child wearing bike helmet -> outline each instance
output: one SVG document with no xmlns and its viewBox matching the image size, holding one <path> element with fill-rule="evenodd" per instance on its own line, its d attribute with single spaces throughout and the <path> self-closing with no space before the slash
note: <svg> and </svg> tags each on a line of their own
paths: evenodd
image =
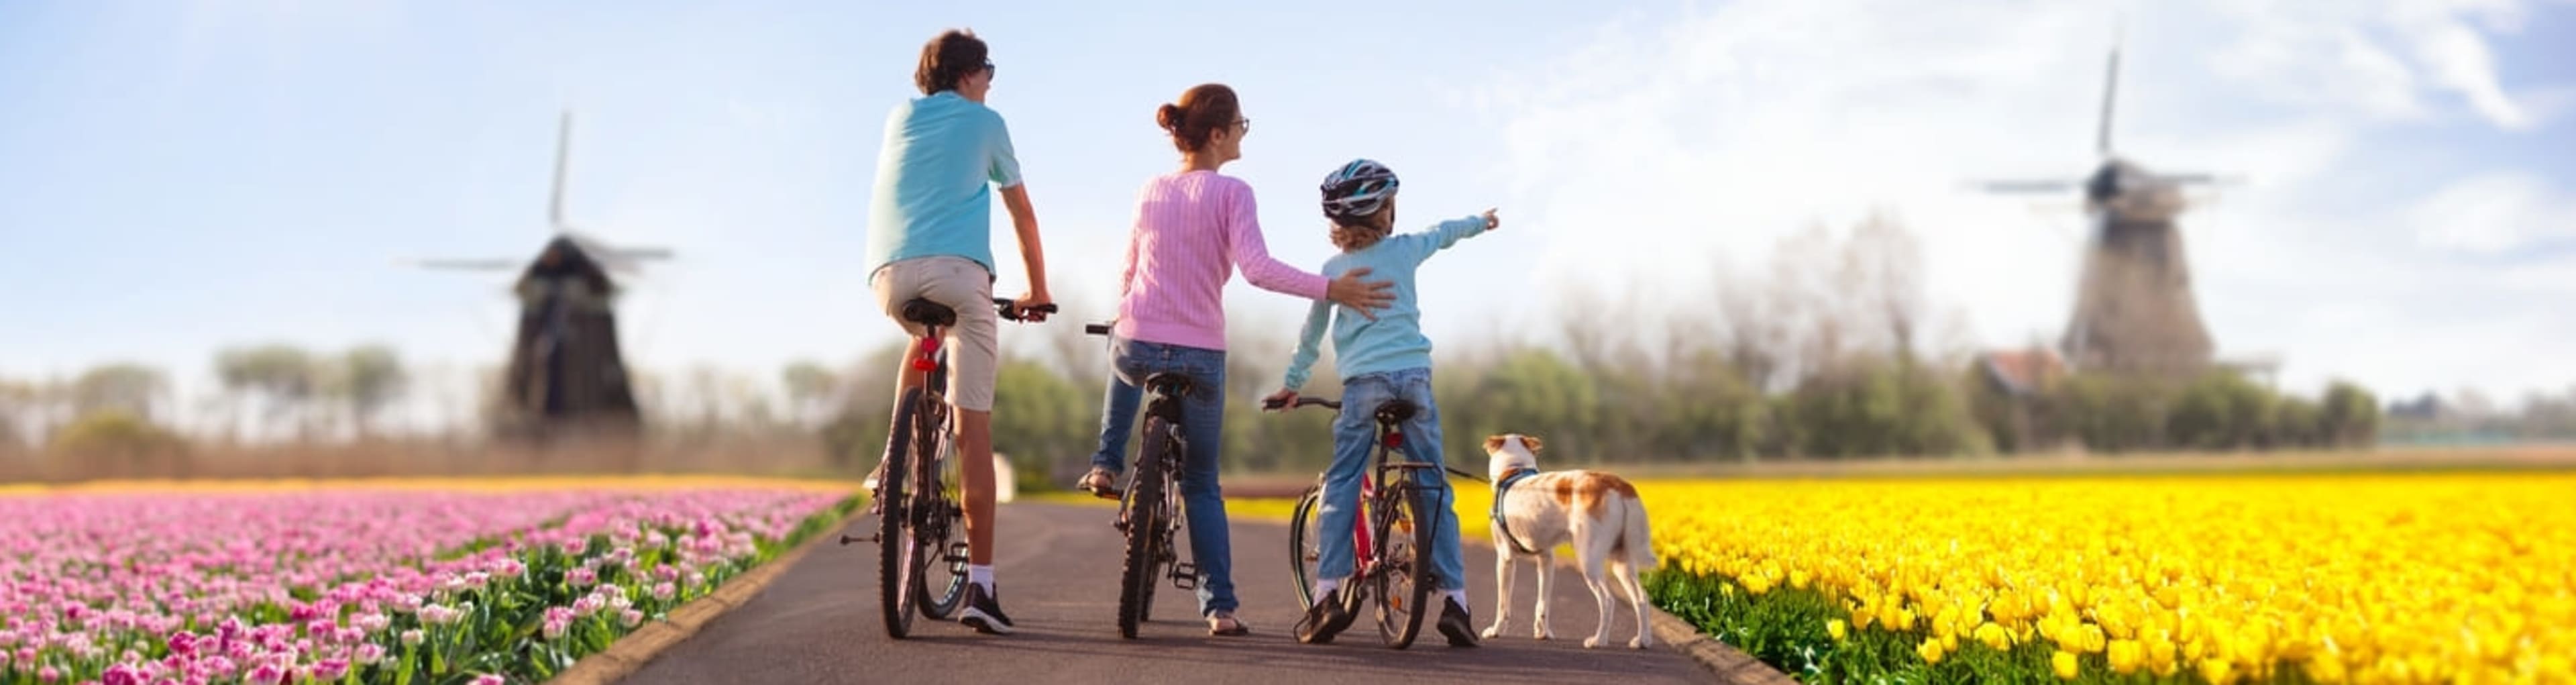
<svg viewBox="0 0 2576 685">
<path fill-rule="evenodd" d="M 1495 211 L 1446 221 L 1429 230 L 1392 236 L 1398 179 L 1390 169 L 1375 161 L 1360 158 L 1328 174 L 1321 187 L 1323 212 L 1332 223 L 1331 240 L 1343 251 L 1327 260 L 1321 272 L 1329 277 L 1360 267 L 1395 281 L 1396 300 L 1372 319 L 1323 301 L 1311 307 L 1280 391 L 1267 399 L 1274 405 L 1292 404 L 1318 356 L 1321 340 L 1329 331 L 1345 389 L 1340 413 L 1334 424 L 1336 451 L 1324 479 L 1321 530 L 1352 531 L 1361 481 L 1375 436 L 1375 407 L 1384 402 L 1401 398 L 1419 409 L 1402 427 L 1408 437 L 1404 446 L 1412 459 L 1434 465 L 1427 478 L 1440 479 L 1443 468 L 1439 416 L 1431 386 L 1431 343 L 1421 331 L 1415 275 L 1419 265 L 1440 250 L 1499 226 Z M 1449 487 L 1435 487 L 1438 501 L 1430 504 L 1438 519 L 1432 552 L 1434 572 L 1447 598 L 1436 625 L 1452 646 L 1476 646 L 1477 640 L 1469 614 L 1458 521 Z M 1326 643 L 1356 618 L 1340 600 L 1340 586 L 1354 571 L 1353 541 L 1349 534 L 1322 534 L 1313 605 L 1295 627 L 1300 643 Z"/>
</svg>

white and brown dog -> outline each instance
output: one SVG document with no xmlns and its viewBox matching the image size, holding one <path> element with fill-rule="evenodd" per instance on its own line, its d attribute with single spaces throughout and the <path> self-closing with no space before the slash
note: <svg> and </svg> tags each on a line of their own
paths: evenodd
<svg viewBox="0 0 2576 685">
<path fill-rule="evenodd" d="M 1596 601 L 1600 619 L 1594 635 L 1582 644 L 1589 649 L 1609 642 L 1614 587 L 1626 596 L 1637 617 L 1637 635 L 1628 645 L 1641 649 L 1653 643 L 1645 612 L 1647 600 L 1638 575 L 1656 565 L 1646 511 L 1632 484 L 1613 474 L 1584 470 L 1540 472 L 1535 459 L 1542 446 L 1538 437 L 1508 433 L 1486 439 L 1494 488 L 1492 529 L 1497 549 L 1497 604 L 1493 624 L 1481 633 L 1488 639 L 1498 635 L 1508 620 L 1515 559 L 1536 559 L 1538 573 L 1534 636 L 1543 640 L 1553 638 L 1548 612 L 1555 546 L 1571 543 L 1584 579 Z"/>
</svg>

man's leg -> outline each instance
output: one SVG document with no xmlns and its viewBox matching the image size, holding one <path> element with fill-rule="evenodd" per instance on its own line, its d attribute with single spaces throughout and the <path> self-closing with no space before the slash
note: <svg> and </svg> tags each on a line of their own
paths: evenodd
<svg viewBox="0 0 2576 685">
<path fill-rule="evenodd" d="M 902 411 L 901 401 L 909 391 L 922 386 L 926 379 L 926 373 L 913 368 L 911 364 L 914 348 L 909 345 L 918 345 L 917 339 L 906 347 L 906 352 L 897 359 L 899 369 L 896 375 L 895 403 L 889 417 L 890 421 Z M 874 491 L 885 474 L 884 469 L 894 450 L 901 448 L 889 441 L 863 484 L 864 488 Z"/>
<path fill-rule="evenodd" d="M 945 259 L 927 289 L 927 296 L 950 307 L 958 316 L 946 342 L 949 370 L 947 395 L 954 408 L 957 452 L 962 473 L 969 552 L 967 605 L 961 608 L 960 621 L 987 633 L 1010 633 L 1013 623 L 999 608 L 992 565 L 997 527 L 994 502 L 996 488 L 990 427 L 998 365 L 998 314 L 990 302 L 990 273 L 980 265 L 965 259 Z"/>
<path fill-rule="evenodd" d="M 966 513 L 970 565 L 988 567 L 992 564 L 996 488 L 990 431 L 991 415 L 988 411 L 960 409 L 955 413 L 958 419 L 957 454 L 964 461 L 961 465 Z M 989 577 L 981 582 L 990 585 Z"/>
<path fill-rule="evenodd" d="M 901 304 L 921 295 L 923 287 L 921 272 L 924 263 L 909 261 L 892 264 L 872 275 L 870 283 L 881 310 L 901 327 L 910 339 L 903 354 L 898 356 L 894 408 L 889 418 L 901 411 L 901 401 L 907 391 L 923 386 L 927 374 L 912 367 L 911 360 L 918 344 L 918 337 L 924 332 L 920 326 L 904 320 L 901 315 Z M 881 453 L 879 460 L 864 479 L 863 487 L 874 492 L 883 476 L 888 458 L 897 447 L 889 443 Z"/>
</svg>

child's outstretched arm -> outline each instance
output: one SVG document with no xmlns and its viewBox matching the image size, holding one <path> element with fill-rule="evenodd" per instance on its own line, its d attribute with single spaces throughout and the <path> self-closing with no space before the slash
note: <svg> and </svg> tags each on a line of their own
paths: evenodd
<svg viewBox="0 0 2576 685">
<path fill-rule="evenodd" d="M 1416 262 L 1425 260 L 1434 253 L 1452 246 L 1460 240 L 1497 228 L 1499 223 L 1495 210 L 1490 209 L 1482 214 L 1444 221 L 1432 230 L 1409 234 L 1401 237 Z"/>
<path fill-rule="evenodd" d="M 1271 398 L 1293 400 L 1297 392 L 1309 379 L 1312 366 L 1319 357 L 1322 340 L 1329 327 L 1333 303 L 1318 300 L 1311 305 L 1283 381 L 1283 390 Z"/>
</svg>

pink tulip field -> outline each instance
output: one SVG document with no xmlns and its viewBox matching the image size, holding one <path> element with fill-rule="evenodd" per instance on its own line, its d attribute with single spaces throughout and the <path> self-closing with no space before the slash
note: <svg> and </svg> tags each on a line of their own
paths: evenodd
<svg viewBox="0 0 2576 685">
<path fill-rule="evenodd" d="M 620 489 L 612 486 L 501 490 L 368 488 L 224 492 L 76 492 L 0 496 L 0 684 L 380 683 L 434 685 L 538 682 L 832 525 L 857 505 L 858 498 L 823 488 L 727 486 Z"/>
</svg>

